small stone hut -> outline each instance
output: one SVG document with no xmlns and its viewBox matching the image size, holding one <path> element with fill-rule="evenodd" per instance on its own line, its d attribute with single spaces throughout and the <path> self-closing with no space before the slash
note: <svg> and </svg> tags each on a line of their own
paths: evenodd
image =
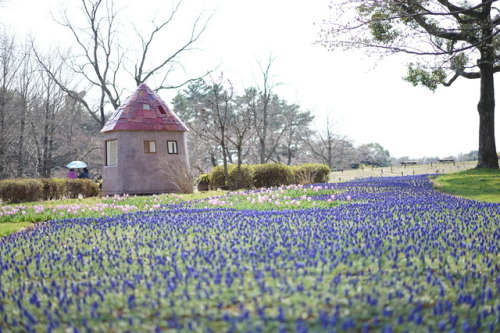
<svg viewBox="0 0 500 333">
<path fill-rule="evenodd" d="M 175 179 L 183 172 L 185 173 L 189 165 L 188 161 L 187 140 L 186 135 L 188 130 L 186 126 L 175 113 L 169 109 L 164 101 L 143 82 L 131 96 L 126 99 L 109 119 L 102 129 L 104 144 L 104 159 L 102 191 L 105 195 L 122 194 L 153 194 L 179 191 L 176 184 L 186 179 Z"/>
</svg>

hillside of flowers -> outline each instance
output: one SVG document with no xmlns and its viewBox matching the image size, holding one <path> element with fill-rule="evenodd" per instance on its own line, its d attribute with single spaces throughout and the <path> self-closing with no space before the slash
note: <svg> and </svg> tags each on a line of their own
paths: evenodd
<svg viewBox="0 0 500 333">
<path fill-rule="evenodd" d="M 426 176 L 370 178 L 351 182 L 259 191 L 240 192 L 187 204 L 174 204 L 150 211 L 83 219 L 71 219 L 41 223 L 35 228 L 0 239 L 0 332 L 103 332 L 142 331 L 157 332 L 182 331 L 217 332 L 499 332 L 500 326 L 500 205 L 463 199 L 436 192 Z"/>
</svg>

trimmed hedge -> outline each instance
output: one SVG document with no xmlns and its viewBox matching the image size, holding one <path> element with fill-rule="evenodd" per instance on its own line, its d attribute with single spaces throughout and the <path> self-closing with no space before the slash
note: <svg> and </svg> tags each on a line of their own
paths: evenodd
<svg viewBox="0 0 500 333">
<path fill-rule="evenodd" d="M 291 167 L 287 165 L 271 163 L 265 164 L 259 164 L 251 166 L 254 172 L 254 180 L 253 185 L 257 188 L 266 188 L 284 185 L 288 185 L 294 183 L 294 175 Z"/>
<path fill-rule="evenodd" d="M 66 191 L 67 197 L 72 198 L 78 198 L 79 195 L 82 195 L 84 197 L 92 197 L 99 196 L 100 192 L 98 183 L 95 183 L 89 179 L 72 179 L 67 181 L 67 187 Z"/>
<path fill-rule="evenodd" d="M 268 163 L 269 164 L 247 165 L 241 165 L 241 176 L 238 188 L 242 188 L 246 189 L 253 188 L 265 188 L 293 184 L 300 184 L 325 183 L 329 181 L 331 171 L 329 167 L 325 165 L 316 163 L 309 163 L 291 167 L 287 165 Z M 208 175 L 210 186 L 226 189 L 228 188 L 224 174 L 223 166 L 220 165 L 213 168 Z M 236 176 L 237 166 L 229 163 L 228 168 L 229 176 L 234 184 Z"/>
<path fill-rule="evenodd" d="M 0 181 L 0 199 L 4 202 L 9 203 L 32 202 L 40 200 L 43 198 L 43 190 L 44 186 L 43 182 L 39 179 L 7 179 Z"/>
<path fill-rule="evenodd" d="M 43 200 L 55 200 L 59 199 L 63 197 L 66 190 L 67 179 L 57 179 L 47 178 L 43 178 L 39 180 L 41 180 L 43 184 Z"/>
<path fill-rule="evenodd" d="M 99 196 L 100 192 L 97 184 L 88 179 L 8 179 L 4 180 L 0 180 L 0 198 L 3 202 L 8 203 L 35 202 L 41 200 L 54 200 L 66 198 L 76 198 L 80 195 L 87 197 Z"/>
</svg>

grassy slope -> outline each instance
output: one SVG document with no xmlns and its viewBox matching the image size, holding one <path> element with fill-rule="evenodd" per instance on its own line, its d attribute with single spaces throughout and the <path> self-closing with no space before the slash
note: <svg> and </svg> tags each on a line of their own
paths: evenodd
<svg viewBox="0 0 500 333">
<path fill-rule="evenodd" d="M 22 228 L 26 228 L 34 224 L 30 222 L 18 222 L 16 223 L 0 223 L 0 237 L 6 236 L 16 232 L 22 229 Z"/>
<path fill-rule="evenodd" d="M 475 200 L 482 201 L 500 203 L 500 170 L 478 169 L 474 169 L 445 175 L 440 175 L 433 179 L 434 183 L 438 190 L 455 195 Z"/>
</svg>

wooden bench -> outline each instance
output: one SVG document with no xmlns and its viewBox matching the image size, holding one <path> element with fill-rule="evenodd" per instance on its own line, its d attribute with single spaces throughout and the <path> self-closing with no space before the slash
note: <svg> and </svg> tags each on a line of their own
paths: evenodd
<svg viewBox="0 0 500 333">
<path fill-rule="evenodd" d="M 453 163 L 455 166 L 455 162 L 454 159 L 439 159 L 438 162 L 441 163 Z"/>
<path fill-rule="evenodd" d="M 406 165 L 416 165 L 417 163 L 417 161 L 403 161 L 399 163 L 402 163 L 400 164 L 406 167 Z"/>
</svg>

